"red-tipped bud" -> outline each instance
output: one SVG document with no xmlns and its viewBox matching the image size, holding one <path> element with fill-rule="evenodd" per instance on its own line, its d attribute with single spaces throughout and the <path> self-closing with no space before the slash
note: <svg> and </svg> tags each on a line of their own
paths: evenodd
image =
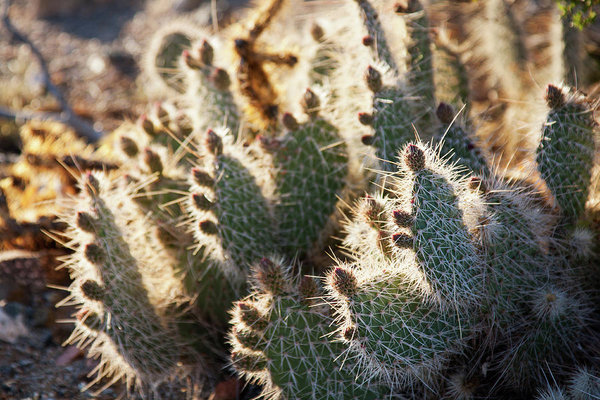
<svg viewBox="0 0 600 400">
<path fill-rule="evenodd" d="M 82 230 L 89 233 L 95 233 L 95 224 L 96 222 L 93 216 L 86 212 L 79 212 L 77 213 L 76 222 L 77 226 Z"/>
<path fill-rule="evenodd" d="M 212 65 L 213 60 L 214 56 L 214 51 L 212 47 L 208 42 L 207 40 L 203 40 L 203 41 L 200 48 L 199 49 L 199 57 L 200 61 L 203 65 L 208 66 Z"/>
<path fill-rule="evenodd" d="M 120 138 L 120 145 L 121 149 L 127 156 L 132 158 L 136 156 L 139 152 L 139 149 L 135 141 L 128 137 L 124 136 Z"/>
<path fill-rule="evenodd" d="M 163 170 L 163 164 L 161 159 L 159 155 L 150 148 L 146 148 L 144 151 L 144 161 L 148 168 L 152 173 L 157 173 L 162 174 Z"/>
<path fill-rule="evenodd" d="M 86 280 L 80 287 L 82 293 L 88 298 L 92 300 L 98 301 L 102 301 L 104 297 L 105 291 L 103 287 L 102 287 L 96 282 L 92 280 Z"/>
<path fill-rule="evenodd" d="M 412 226 L 414 219 L 411 213 L 409 213 L 403 210 L 396 210 L 394 211 L 393 212 L 393 217 L 395 224 L 399 227 L 404 228 Z"/>
<path fill-rule="evenodd" d="M 360 204 L 359 209 L 359 215 L 361 215 L 364 220 L 372 225 L 378 225 L 381 221 L 381 216 L 384 211 L 384 206 L 376 199 L 368 194 Z"/>
<path fill-rule="evenodd" d="M 217 235 L 218 233 L 218 228 L 216 224 L 212 221 L 208 220 L 204 220 L 199 223 L 199 227 L 202 232 L 207 235 Z"/>
<path fill-rule="evenodd" d="M 364 145 L 369 146 L 373 145 L 373 144 L 375 141 L 375 135 L 371 135 L 368 134 L 361 136 L 361 141 Z"/>
<path fill-rule="evenodd" d="M 250 327 L 256 330 L 263 331 L 268 326 L 268 321 L 255 305 L 251 303 L 243 301 L 237 303 L 238 307 L 240 320 Z"/>
<path fill-rule="evenodd" d="M 365 80 L 370 90 L 374 92 L 378 92 L 383 86 L 381 73 L 371 66 L 368 67 L 365 73 Z"/>
<path fill-rule="evenodd" d="M 402 233 L 397 233 L 392 236 L 392 240 L 395 246 L 402 249 L 408 248 L 412 248 L 413 246 L 413 237 L 409 235 Z"/>
<path fill-rule="evenodd" d="M 371 46 L 374 44 L 374 40 L 373 36 L 369 35 L 367 35 L 362 38 L 362 44 L 367 47 Z"/>
<path fill-rule="evenodd" d="M 85 186 L 84 184 L 85 188 L 89 196 L 94 197 L 98 195 L 100 190 L 100 184 L 98 180 L 91 172 L 87 172 L 86 175 Z"/>
<path fill-rule="evenodd" d="M 90 262 L 95 265 L 103 265 L 106 260 L 106 254 L 103 248 L 98 245 L 94 243 L 90 243 L 85 246 L 84 253 L 85 258 Z"/>
<path fill-rule="evenodd" d="M 209 129 L 206 134 L 206 144 L 209 152 L 216 156 L 220 156 L 223 151 L 223 143 L 221 137 L 216 134 L 213 130 Z"/>
<path fill-rule="evenodd" d="M 308 88 L 305 92 L 302 99 L 301 104 L 305 113 L 309 115 L 309 116 L 313 116 L 317 114 L 320 106 L 320 101 L 318 97 L 312 90 Z"/>
<path fill-rule="evenodd" d="M 231 80 L 228 73 L 224 69 L 220 68 L 215 68 L 211 74 L 210 78 L 216 88 L 222 91 L 224 91 L 228 89 L 231 83 Z"/>
<path fill-rule="evenodd" d="M 286 293 L 286 280 L 281 266 L 277 265 L 267 258 L 262 258 L 258 264 L 254 271 L 254 277 L 263 289 L 265 291 L 275 295 L 280 295 Z"/>
<path fill-rule="evenodd" d="M 546 95 L 546 101 L 549 107 L 553 109 L 557 109 L 563 106 L 566 101 L 565 96 L 561 89 L 556 86 L 549 84 L 547 88 Z"/>
<path fill-rule="evenodd" d="M 208 211 L 209 210 L 213 207 L 214 203 L 207 198 L 204 194 L 198 193 L 193 193 L 192 196 L 193 203 L 196 208 L 200 210 Z"/>
<path fill-rule="evenodd" d="M 425 168 L 425 154 L 423 150 L 416 145 L 410 143 L 405 150 L 404 159 L 407 167 L 412 171 L 417 172 Z"/>
<path fill-rule="evenodd" d="M 455 114 L 454 110 L 452 106 L 444 102 L 441 102 L 438 106 L 437 110 L 436 111 L 436 115 L 440 122 L 444 124 L 450 124 L 454 118 L 454 114 Z"/>
<path fill-rule="evenodd" d="M 299 127 L 299 125 L 295 117 L 291 113 L 287 112 L 283 114 L 282 118 L 282 122 L 286 129 L 293 131 L 297 130 Z"/>
<path fill-rule="evenodd" d="M 318 42 L 321 42 L 324 36 L 324 32 L 321 26 L 316 23 L 312 25 L 310 32 L 313 39 Z"/>
<path fill-rule="evenodd" d="M 143 114 L 139 117 L 138 122 L 140 126 L 147 134 L 151 136 L 155 136 L 158 132 L 155 128 L 155 127 L 152 121 L 144 114 Z"/>
<path fill-rule="evenodd" d="M 360 112 L 358 115 L 358 119 L 361 124 L 367 126 L 369 126 L 373 124 L 374 118 L 373 114 L 364 112 Z"/>
<path fill-rule="evenodd" d="M 357 334 L 357 330 L 355 326 L 349 326 L 344 329 L 343 334 L 344 339 L 348 341 L 351 341 L 356 338 Z"/>
<path fill-rule="evenodd" d="M 212 177 L 206 172 L 200 169 L 200 168 L 195 167 L 193 168 L 192 169 L 192 175 L 194 180 L 197 185 L 207 187 L 213 187 L 214 183 L 214 181 Z"/>
<path fill-rule="evenodd" d="M 354 274 L 351 270 L 339 267 L 337 267 L 330 273 L 330 277 L 329 279 L 332 287 L 340 294 L 346 297 L 350 297 L 357 293 L 357 280 Z"/>
</svg>

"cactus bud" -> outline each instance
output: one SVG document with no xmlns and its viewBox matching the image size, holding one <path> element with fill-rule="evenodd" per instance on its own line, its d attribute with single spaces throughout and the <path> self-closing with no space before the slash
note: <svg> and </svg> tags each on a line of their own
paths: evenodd
<svg viewBox="0 0 600 400">
<path fill-rule="evenodd" d="M 357 330 L 355 326 L 349 326 L 344 329 L 343 336 L 345 340 L 350 341 L 354 339 L 357 333 Z"/>
<path fill-rule="evenodd" d="M 375 135 L 370 135 L 366 134 L 368 135 L 364 135 L 361 137 L 361 141 L 364 145 L 368 146 L 372 145 L 375 141 Z"/>
<path fill-rule="evenodd" d="M 478 191 L 483 194 L 487 193 L 487 189 L 484 182 L 483 181 L 480 177 L 474 176 L 469 179 L 468 185 L 469 189 L 473 190 L 474 191 Z"/>
<path fill-rule="evenodd" d="M 370 90 L 374 92 L 378 92 L 383 86 L 381 73 L 375 69 L 371 66 L 368 66 L 365 75 L 365 79 L 368 86 Z"/>
<path fill-rule="evenodd" d="M 298 289 L 304 303 L 309 306 L 313 304 L 316 297 L 320 296 L 320 291 L 318 286 L 314 279 L 305 275 L 300 282 Z"/>
<path fill-rule="evenodd" d="M 360 112 L 358 115 L 358 119 L 361 124 L 367 126 L 373 125 L 372 124 L 374 120 L 374 116 L 372 114 L 364 112 Z"/>
<path fill-rule="evenodd" d="M 291 113 L 287 112 L 283 114 L 282 118 L 282 122 L 286 129 L 293 131 L 297 130 L 299 127 L 299 125 L 297 121 L 294 116 Z"/>
<path fill-rule="evenodd" d="M 141 127 L 147 134 L 151 136 L 156 136 L 157 132 L 152 121 L 144 114 L 142 114 L 139 118 L 138 122 Z"/>
<path fill-rule="evenodd" d="M 87 260 L 93 264 L 98 265 L 103 264 L 106 260 L 106 254 L 103 248 L 98 245 L 94 243 L 91 243 L 86 245 L 84 250 L 84 254 Z"/>
<path fill-rule="evenodd" d="M 404 228 L 412 226 L 413 222 L 413 216 L 409 213 L 405 211 L 401 210 L 397 210 L 393 211 L 393 217 L 395 224 L 399 227 Z"/>
<path fill-rule="evenodd" d="M 82 230 L 89 233 L 95 233 L 95 221 L 93 217 L 89 213 L 83 212 L 79 212 L 77 213 L 76 222 L 77 226 Z"/>
<path fill-rule="evenodd" d="M 399 248 L 403 249 L 408 248 L 412 248 L 413 246 L 413 237 L 409 235 L 402 233 L 397 233 L 392 236 L 392 240 L 395 245 Z"/>
<path fill-rule="evenodd" d="M 343 296 L 347 297 L 351 297 L 356 293 L 357 287 L 357 280 L 353 272 L 350 270 L 339 267 L 336 267 L 330 275 L 330 279 L 331 285 L 337 292 Z"/>
<path fill-rule="evenodd" d="M 216 156 L 220 156 L 222 154 L 223 150 L 223 144 L 222 140 L 213 130 L 209 129 L 207 132 L 207 137 L 206 141 L 207 147 L 210 152 L 211 153 Z"/>
<path fill-rule="evenodd" d="M 547 88 L 546 95 L 546 101 L 549 107 L 553 109 L 557 109 L 563 106 L 566 100 L 564 95 L 561 89 L 551 84 L 549 84 Z"/>
<path fill-rule="evenodd" d="M 248 349 L 254 350 L 258 348 L 258 346 L 261 341 L 261 336 L 255 331 L 251 329 L 240 329 L 235 326 L 232 333 L 241 345 Z"/>
<path fill-rule="evenodd" d="M 195 182 L 197 184 L 200 186 L 208 187 L 212 187 L 214 185 L 214 181 L 212 177 L 206 172 L 200 169 L 200 168 L 196 167 L 192 168 L 192 175 Z"/>
<path fill-rule="evenodd" d="M 208 220 L 204 220 L 199 223 L 199 227 L 202 232 L 207 235 L 214 235 L 218 234 L 218 229 L 216 224 L 212 221 Z"/>
<path fill-rule="evenodd" d="M 317 95 L 313 91 L 308 88 L 305 92 L 301 101 L 301 105 L 305 113 L 312 117 L 312 116 L 316 115 L 320 106 L 320 101 Z"/>
<path fill-rule="evenodd" d="M 405 151 L 404 159 L 407 167 L 414 172 L 417 172 L 425 168 L 425 155 L 423 150 L 416 145 L 412 144 L 409 144 Z"/>
<path fill-rule="evenodd" d="M 214 56 L 214 51 L 211 45 L 209 44 L 207 40 L 203 40 L 203 41 L 199 50 L 199 58 L 203 65 L 208 66 L 212 65 L 213 60 Z"/>
<path fill-rule="evenodd" d="M 128 137 L 124 136 L 120 138 L 120 145 L 121 149 L 127 156 L 132 158 L 136 156 L 139 152 L 137 145 L 134 140 Z"/>
<path fill-rule="evenodd" d="M 324 36 L 324 32 L 321 26 L 316 23 L 312 25 L 310 32 L 313 39 L 318 42 L 321 42 Z"/>
<path fill-rule="evenodd" d="M 164 125 L 168 122 L 170 118 L 169 115 L 168 111 L 164 108 L 161 102 L 156 102 L 154 105 L 154 116 L 155 114 L 157 120 Z"/>
<path fill-rule="evenodd" d="M 446 103 L 442 102 L 438 105 L 438 107 L 436 111 L 436 115 L 440 122 L 444 124 L 450 124 L 452 121 L 454 117 L 454 110 L 452 106 Z"/>
<path fill-rule="evenodd" d="M 262 331 L 268 326 L 268 321 L 252 303 L 241 301 L 237 303 L 241 321 L 245 323 L 248 327 L 252 327 L 253 329 Z"/>
<path fill-rule="evenodd" d="M 150 148 L 146 148 L 144 151 L 144 161 L 147 166 L 152 173 L 157 173 L 162 174 L 163 170 L 163 165 L 160 156 Z"/>
<path fill-rule="evenodd" d="M 220 68 L 215 68 L 212 73 L 210 78 L 216 88 L 222 91 L 224 91 L 228 89 L 231 83 L 229 75 L 224 69 Z"/>
<path fill-rule="evenodd" d="M 192 69 L 199 69 L 203 66 L 198 60 L 194 59 L 191 54 L 188 50 L 184 50 L 182 53 L 182 57 L 186 66 Z"/>
<path fill-rule="evenodd" d="M 99 192 L 99 186 L 100 186 L 99 182 L 95 176 L 91 173 L 89 171 L 86 175 L 86 177 L 85 188 L 87 192 L 91 197 L 95 197 Z"/>
<path fill-rule="evenodd" d="M 277 265 L 267 258 L 262 258 L 255 270 L 255 278 L 264 290 L 275 295 L 283 294 L 285 292 L 286 282 L 283 272 L 280 266 Z"/>
<path fill-rule="evenodd" d="M 198 193 L 193 193 L 192 196 L 193 203 L 197 209 L 206 211 L 211 209 L 213 205 L 213 201 L 212 203 L 204 194 Z"/>
<path fill-rule="evenodd" d="M 369 35 L 367 35 L 362 38 L 362 44 L 367 47 L 371 46 L 374 44 L 374 40 L 373 36 Z"/>
<path fill-rule="evenodd" d="M 237 370 L 249 372 L 258 372 L 264 370 L 267 366 L 267 361 L 261 353 L 239 352 L 235 351 L 231 353 L 231 361 L 233 365 Z"/>
<path fill-rule="evenodd" d="M 399 1 L 394 4 L 394 9 L 395 13 L 402 14 L 409 12 L 409 6 L 408 1 L 410 0 L 401 0 L 403 1 Z"/>
<path fill-rule="evenodd" d="M 379 229 L 377 239 L 377 243 L 382 252 L 386 255 L 389 256 L 391 255 L 391 249 L 392 251 L 391 244 L 389 239 L 389 235 L 386 231 L 380 230 Z"/>
<path fill-rule="evenodd" d="M 82 293 L 88 298 L 92 300 L 98 301 L 102 301 L 104 297 L 104 288 L 102 287 L 96 282 L 92 280 L 86 280 L 80 287 Z"/>
<path fill-rule="evenodd" d="M 380 217 L 384 210 L 383 204 L 381 204 L 378 200 L 371 196 L 367 195 L 362 202 L 359 208 L 359 212 L 366 222 L 370 223 L 372 225 L 376 225 L 380 223 Z"/>
</svg>

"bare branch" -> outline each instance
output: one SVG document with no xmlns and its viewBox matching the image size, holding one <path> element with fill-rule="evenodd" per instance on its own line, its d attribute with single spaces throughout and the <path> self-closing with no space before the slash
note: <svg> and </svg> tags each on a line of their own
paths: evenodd
<svg viewBox="0 0 600 400">
<path fill-rule="evenodd" d="M 76 114 L 68 103 L 60 89 L 52 82 L 47 64 L 43 56 L 37 47 L 23 34 L 17 30 L 10 20 L 9 16 L 10 0 L 2 0 L 2 25 L 11 33 L 13 38 L 27 45 L 34 55 L 40 66 L 45 87 L 54 98 L 59 102 L 62 113 L 31 112 L 19 111 L 15 111 L 0 107 L 0 117 L 23 121 L 32 120 L 50 120 L 63 123 L 72 127 L 80 135 L 93 142 L 98 140 L 103 136 L 103 132 L 95 129 L 91 124 Z"/>
</svg>

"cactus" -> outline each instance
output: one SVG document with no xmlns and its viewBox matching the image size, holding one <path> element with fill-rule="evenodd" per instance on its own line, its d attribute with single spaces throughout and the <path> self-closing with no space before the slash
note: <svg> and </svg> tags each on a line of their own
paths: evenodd
<svg viewBox="0 0 600 400">
<path fill-rule="evenodd" d="M 202 249 L 205 257 L 233 281 L 240 285 L 244 284 L 249 267 L 265 254 L 269 254 L 277 249 L 272 212 L 267 200 L 269 196 L 268 189 L 259 185 L 260 164 L 253 162 L 246 150 L 239 144 L 232 143 L 231 135 L 227 132 L 222 136 L 209 129 L 204 137 L 203 156 L 204 166 L 193 168 L 190 175 L 191 185 L 191 192 L 188 198 L 188 209 L 191 216 L 190 225 L 194 232 L 198 249 Z"/>
<path fill-rule="evenodd" d="M 352 360 L 339 357 L 343 347 L 341 343 L 328 340 L 332 333 L 331 324 L 334 320 L 329 307 L 319 304 L 316 299 L 320 294 L 320 289 L 316 281 L 306 276 L 301 280 L 293 276 L 290 268 L 263 258 L 256 268 L 253 275 L 256 282 L 256 289 L 250 296 L 239 302 L 233 311 L 231 341 L 233 346 L 232 361 L 234 368 L 250 380 L 264 385 L 262 396 L 268 399 L 294 398 L 305 399 L 376 399 L 386 395 L 385 388 L 381 389 L 375 385 L 371 386 L 355 380 L 352 370 Z"/>
<path fill-rule="evenodd" d="M 290 23 L 294 8 L 281 0 L 271 0 L 250 19 L 211 35 L 182 30 L 190 44 L 176 59 L 182 86 L 134 123 L 124 123 L 97 150 L 104 162 L 83 166 L 112 171 L 78 176 L 76 164 L 87 162 L 92 150 L 81 148 L 84 156 L 68 165 L 80 186 L 63 205 L 62 218 L 67 227 L 64 243 L 73 251 L 64 262 L 73 279 L 65 304 L 78 306 L 71 342 L 90 349 L 89 354 L 100 359 L 92 385 L 102 389 L 123 378 L 130 395 L 158 396 L 159 386 L 213 383 L 226 360 L 225 340 L 233 348 L 228 358 L 235 374 L 262 387 L 262 399 L 334 399 L 532 397 L 551 373 L 563 385 L 576 364 L 594 361 L 598 310 L 593 301 L 596 236 L 598 232 L 597 132 L 593 101 L 553 85 L 548 86 L 547 102 L 550 107 L 535 157 L 526 139 L 508 131 L 520 159 L 508 162 L 496 140 L 500 125 L 514 115 L 520 118 L 536 107 L 506 106 L 497 96 L 513 96 L 527 102 L 538 95 L 519 67 L 540 63 L 527 35 L 533 16 L 522 27 L 519 9 L 502 0 L 466 5 L 465 26 L 456 29 L 448 19 L 448 37 L 436 44 L 451 68 L 437 68 L 430 38 L 438 6 L 413 0 L 393 4 L 368 0 L 326 5 L 340 16 L 326 21 L 319 11 L 304 12 Z M 488 47 L 473 55 L 464 50 L 492 40 L 495 31 L 508 39 L 500 50 L 511 57 L 505 69 Z M 314 41 L 300 49 L 290 46 L 281 56 L 268 51 L 276 43 L 307 43 L 286 31 L 291 25 L 312 34 Z M 551 22 L 541 28 L 540 44 L 551 42 Z M 309 84 L 300 104 L 303 114 L 297 113 L 297 91 Z M 478 113 L 489 106 L 499 114 L 488 119 Z M 578 387 L 595 388 L 594 380 L 581 378 Z M 534 72 L 545 80 L 560 69 Z M 542 120 L 544 113 L 532 112 L 527 121 Z M 470 38 L 464 46 L 452 46 L 462 35 Z M 432 116 L 437 95 L 443 101 Z M 453 109 L 463 101 L 468 111 Z M 233 325 L 226 340 L 227 320 Z M 531 123 L 519 131 L 534 131 Z M 476 26 L 493 28 L 479 33 Z"/>
<path fill-rule="evenodd" d="M 427 381 L 429 375 L 441 370 L 451 355 L 460 352 L 473 328 L 470 314 L 481 289 L 478 283 L 482 265 L 467 225 L 469 217 L 462 215 L 478 212 L 477 201 L 459 206 L 460 186 L 451 169 L 434 158 L 433 151 L 420 145 L 409 144 L 405 149 L 400 172 L 389 184 L 397 189 L 398 200 L 390 200 L 377 211 L 376 201 L 370 201 L 373 220 L 378 220 L 381 231 L 385 232 L 383 240 L 389 241 L 387 248 L 388 257 L 373 257 L 374 253 L 357 250 L 357 265 L 336 267 L 328 278 L 331 301 L 341 319 L 339 331 L 351 351 L 359 354 L 362 369 L 358 373 L 370 379 L 375 375 L 392 385 L 411 384 L 417 380 Z M 451 241 L 452 252 L 439 251 L 449 247 Z M 351 335 L 346 334 L 349 328 L 353 331 Z"/>
<path fill-rule="evenodd" d="M 585 104 L 585 100 L 576 94 L 570 94 L 562 89 L 550 84 L 547 89 L 546 100 L 551 109 L 544 127 L 541 140 L 537 152 L 537 160 L 541 176 L 548 186 L 564 218 L 571 224 L 577 221 L 583 211 L 588 197 L 595 154 L 596 138 L 598 134 L 597 125 L 592 116 L 590 108 Z M 578 149 L 576 154 L 570 153 L 573 148 Z"/>
<path fill-rule="evenodd" d="M 292 257 L 295 251 L 302 253 L 312 250 L 315 244 L 319 249 L 327 236 L 326 226 L 330 217 L 335 211 L 335 207 L 345 188 L 348 174 L 348 157 L 345 143 L 335 126 L 321 115 L 319 97 L 308 88 L 303 96 L 302 105 L 309 121 L 299 124 L 290 113 L 283 114 L 283 124 L 288 132 L 281 137 L 273 139 L 262 138 L 263 146 L 270 148 L 273 154 L 273 163 L 275 171 L 275 183 L 279 198 L 279 203 L 275 208 L 275 217 L 278 222 L 279 239 L 283 250 Z"/>
<path fill-rule="evenodd" d="M 82 193 L 73 208 L 78 212 L 64 216 L 69 228 L 66 233 L 73 253 L 65 262 L 72 276 L 71 293 L 63 302 L 80 306 L 73 333 L 66 342 L 89 348 L 90 356 L 100 356 L 96 377 L 88 386 L 92 386 L 107 376 L 110 380 L 107 386 L 122 378 L 129 388 L 150 394 L 162 383 L 183 372 L 177 364 L 185 353 L 199 365 L 204 363 L 200 354 L 182 345 L 182 341 L 177 339 L 177 331 L 173 319 L 169 314 L 170 308 L 186 300 L 180 280 L 176 276 L 171 263 L 164 263 L 170 259 L 168 252 L 154 253 L 160 246 L 154 232 L 144 228 L 151 224 L 132 200 L 137 188 L 119 179 L 99 174 L 89 174 L 79 182 Z M 131 229 L 136 223 L 139 229 Z"/>
</svg>

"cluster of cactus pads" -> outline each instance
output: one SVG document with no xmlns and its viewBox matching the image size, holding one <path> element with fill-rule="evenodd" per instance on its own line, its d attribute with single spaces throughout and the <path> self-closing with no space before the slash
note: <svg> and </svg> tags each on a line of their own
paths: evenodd
<svg viewBox="0 0 600 400">
<path fill-rule="evenodd" d="M 63 303 L 78 306 L 71 342 L 88 349 L 88 356 L 100 359 L 91 385 L 98 391 L 122 379 L 131 395 L 160 397 L 164 386 L 210 389 L 226 366 L 249 383 L 261 385 L 263 399 L 481 398 L 533 396 L 553 382 L 577 387 L 563 392 L 555 387 L 539 398 L 599 398 L 600 385 L 587 367 L 600 357 L 597 255 L 600 205 L 597 164 L 599 132 L 592 99 L 559 83 L 547 85 L 545 122 L 537 127 L 539 143 L 527 162 L 501 169 L 496 155 L 477 132 L 478 115 L 460 115 L 458 107 L 470 102 L 469 62 L 433 39 L 426 7 L 416 0 L 391 5 L 384 1 L 356 0 L 311 12 L 314 18 L 297 33 L 289 28 L 294 8 L 307 5 L 273 0 L 243 23 L 205 36 L 171 62 L 178 67 L 177 90 L 136 123 L 123 124 L 100 147 L 118 169 L 80 174 L 79 194 L 63 201 L 62 220 L 69 226 L 62 241 L 73 251 L 63 262 L 74 280 Z M 266 53 L 270 37 L 272 46 L 284 42 L 291 53 Z M 586 377 L 570 377 L 578 366 Z M 500 18 L 494 24 L 516 28 Z M 440 57 L 451 61 L 436 69 Z M 436 104 L 436 97 L 456 102 Z"/>
</svg>

